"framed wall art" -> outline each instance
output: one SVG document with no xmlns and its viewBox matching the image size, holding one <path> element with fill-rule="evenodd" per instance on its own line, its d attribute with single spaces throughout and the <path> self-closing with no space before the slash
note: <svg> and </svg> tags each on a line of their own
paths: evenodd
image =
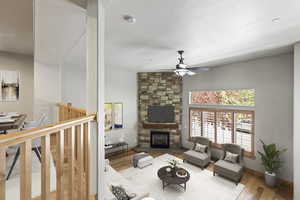
<svg viewBox="0 0 300 200">
<path fill-rule="evenodd" d="M 105 110 L 105 131 L 108 131 L 112 129 L 113 127 L 113 104 L 111 103 L 105 103 L 104 112 Z"/>
<path fill-rule="evenodd" d="M 1 97 L 1 101 L 18 101 L 19 99 L 20 81 L 20 73 L 17 71 L 0 71 L 1 83 L 1 93 L 0 91 Z"/>
<path fill-rule="evenodd" d="M 119 128 L 123 128 L 123 103 L 114 103 L 113 105 L 114 121 L 114 128 L 119 129 Z"/>
</svg>

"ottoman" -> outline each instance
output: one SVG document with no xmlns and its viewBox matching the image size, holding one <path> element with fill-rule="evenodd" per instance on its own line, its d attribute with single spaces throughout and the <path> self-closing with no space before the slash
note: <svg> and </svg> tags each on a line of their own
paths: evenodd
<svg viewBox="0 0 300 200">
<path fill-rule="evenodd" d="M 153 161 L 154 158 L 150 155 L 146 153 L 142 152 L 142 153 L 135 154 L 133 157 L 133 163 L 134 167 L 137 167 L 141 169 L 147 166 L 152 165 Z"/>
</svg>

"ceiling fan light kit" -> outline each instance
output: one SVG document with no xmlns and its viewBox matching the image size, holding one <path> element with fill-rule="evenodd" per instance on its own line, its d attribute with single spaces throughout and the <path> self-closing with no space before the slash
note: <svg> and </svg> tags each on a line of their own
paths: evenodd
<svg viewBox="0 0 300 200">
<path fill-rule="evenodd" d="M 199 70 L 208 71 L 211 69 L 208 67 L 203 67 L 205 66 L 199 67 L 191 67 L 188 65 L 184 63 L 184 60 L 183 55 L 184 51 L 183 50 L 179 50 L 178 52 L 179 56 L 178 61 L 179 59 L 179 63 L 176 65 L 176 69 L 172 70 L 177 76 L 181 77 L 188 76 L 192 76 L 196 74 L 196 73 L 191 70 Z M 166 70 L 163 71 L 170 71 L 170 69 Z"/>
<path fill-rule="evenodd" d="M 173 71 L 177 74 L 175 75 L 177 75 L 182 77 L 189 74 L 187 73 L 190 72 L 189 70 L 185 69 L 177 69 Z"/>
<path fill-rule="evenodd" d="M 183 50 L 179 50 L 178 52 L 179 56 L 179 59 L 178 57 L 179 62 L 176 66 L 176 69 L 174 71 L 178 76 L 182 77 L 187 76 L 185 75 L 192 76 L 196 74 L 196 73 L 190 70 L 204 69 L 202 70 L 209 71 L 206 69 L 210 69 L 207 67 L 191 67 L 188 65 L 184 63 L 184 60 L 183 55 L 184 51 Z"/>
</svg>

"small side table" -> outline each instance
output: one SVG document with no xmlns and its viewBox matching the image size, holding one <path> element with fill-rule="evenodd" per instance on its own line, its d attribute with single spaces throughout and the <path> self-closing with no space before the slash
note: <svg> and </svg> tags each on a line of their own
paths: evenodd
<svg viewBox="0 0 300 200">
<path fill-rule="evenodd" d="M 110 157 L 108 155 L 116 153 L 114 152 L 118 152 L 119 151 L 112 152 L 108 152 L 111 150 L 118 149 L 116 148 L 121 148 L 121 151 L 125 151 L 125 149 L 127 154 L 128 154 L 129 146 L 127 142 L 117 142 L 119 143 L 114 143 L 105 145 L 105 153 L 106 157 Z"/>
</svg>

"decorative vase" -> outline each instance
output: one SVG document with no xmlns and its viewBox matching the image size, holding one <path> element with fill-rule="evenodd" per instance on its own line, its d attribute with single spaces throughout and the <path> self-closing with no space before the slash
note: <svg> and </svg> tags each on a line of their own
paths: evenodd
<svg viewBox="0 0 300 200">
<path fill-rule="evenodd" d="M 267 186 L 271 187 L 275 187 L 276 185 L 276 178 L 277 180 L 276 175 L 277 174 L 273 173 L 265 172 L 265 181 Z"/>
<path fill-rule="evenodd" d="M 172 170 L 172 176 L 175 177 L 176 175 L 177 167 L 173 167 Z"/>
</svg>

